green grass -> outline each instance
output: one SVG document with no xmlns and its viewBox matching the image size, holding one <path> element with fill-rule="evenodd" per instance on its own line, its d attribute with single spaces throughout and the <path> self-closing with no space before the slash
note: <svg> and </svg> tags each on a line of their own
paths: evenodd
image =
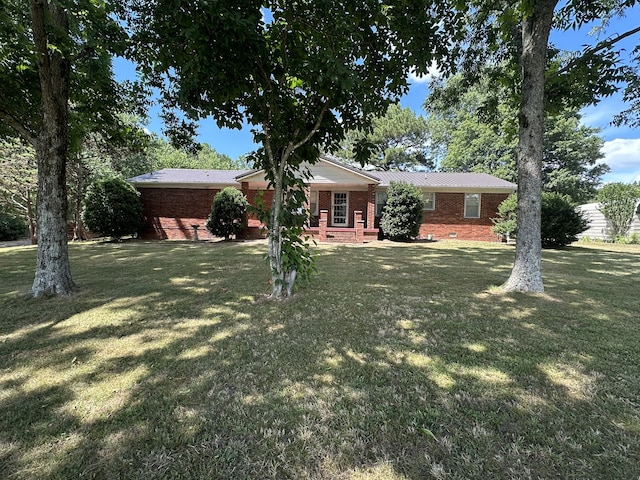
<svg viewBox="0 0 640 480">
<path fill-rule="evenodd" d="M 35 265 L 35 247 L 0 248 L 0 479 L 212 479 L 279 478 L 348 479 L 638 479 L 640 473 L 640 246 L 591 245 L 544 252 L 545 295 L 501 294 L 495 287 L 508 278 L 513 258 L 512 246 L 458 242 L 393 245 L 387 242 L 361 246 L 319 246 L 315 281 L 286 303 L 264 300 L 269 290 L 264 243 L 215 243 L 134 242 L 118 244 L 87 243 L 70 246 L 72 269 L 79 291 L 70 299 L 25 300 Z"/>
</svg>

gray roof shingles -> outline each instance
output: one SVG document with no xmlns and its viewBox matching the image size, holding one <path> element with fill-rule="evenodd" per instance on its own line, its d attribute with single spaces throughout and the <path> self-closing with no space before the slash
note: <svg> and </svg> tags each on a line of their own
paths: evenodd
<svg viewBox="0 0 640 480">
<path fill-rule="evenodd" d="M 248 170 L 209 170 L 187 169 L 163 169 L 158 171 L 153 172 L 128 179 L 129 182 L 135 184 L 220 184 L 237 185 L 238 183 L 235 178 L 248 172 Z"/>
<path fill-rule="evenodd" d="M 361 171 L 349 166 L 351 170 L 360 172 L 373 180 L 379 180 L 379 186 L 386 187 L 393 181 L 403 181 L 423 188 L 489 188 L 516 189 L 516 184 L 506 181 L 485 173 L 458 173 L 436 172 L 407 172 Z M 209 184 L 238 186 L 238 179 L 256 171 L 254 170 L 207 170 L 185 169 L 165 169 L 131 178 L 129 182 L 140 185 L 167 184 Z"/>
</svg>

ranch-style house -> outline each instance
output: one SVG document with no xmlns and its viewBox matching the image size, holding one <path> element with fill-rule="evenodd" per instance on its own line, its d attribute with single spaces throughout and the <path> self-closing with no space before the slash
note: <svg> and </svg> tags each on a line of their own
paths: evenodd
<svg viewBox="0 0 640 480">
<path fill-rule="evenodd" d="M 381 234 L 379 227 L 380 217 L 390 182 L 401 181 L 415 185 L 422 190 L 425 203 L 419 237 L 423 239 L 456 239 L 490 241 L 501 241 L 500 237 L 491 232 L 492 218 L 496 218 L 498 205 L 517 189 L 515 184 L 484 173 L 401 172 L 367 171 L 348 166 L 332 158 L 323 157 L 315 164 L 309 166 L 311 174 L 307 190 L 308 204 L 313 216 L 307 232 L 320 242 L 360 243 L 378 239 Z M 272 191 L 268 190 L 263 170 L 220 170 L 164 169 L 128 179 L 140 193 L 144 209 L 145 223 L 140 237 L 148 239 L 195 239 L 208 239 L 212 237 L 205 227 L 214 196 L 225 187 L 235 187 L 242 191 L 253 206 L 260 191 L 267 205 L 271 201 Z M 243 238 L 257 238 L 264 234 L 258 219 L 248 218 L 248 227 L 242 234 Z"/>
</svg>

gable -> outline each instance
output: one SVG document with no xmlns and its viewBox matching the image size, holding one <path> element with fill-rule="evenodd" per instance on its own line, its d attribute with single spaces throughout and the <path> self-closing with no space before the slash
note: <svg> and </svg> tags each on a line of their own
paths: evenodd
<svg viewBox="0 0 640 480">
<path fill-rule="evenodd" d="M 331 160 L 325 157 L 321 157 L 318 162 L 312 165 L 306 163 L 302 165 L 310 170 L 311 178 L 309 183 L 313 185 L 360 185 L 379 184 L 379 179 L 375 176 L 367 173 Z M 259 183 L 264 182 L 264 170 L 255 170 L 236 177 L 236 181 L 240 182 Z"/>
</svg>

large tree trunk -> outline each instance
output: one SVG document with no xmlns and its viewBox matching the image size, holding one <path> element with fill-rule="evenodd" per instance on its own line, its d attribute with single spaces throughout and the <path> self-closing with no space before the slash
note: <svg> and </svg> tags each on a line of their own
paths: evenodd
<svg viewBox="0 0 640 480">
<path fill-rule="evenodd" d="M 31 10 L 34 41 L 37 53 L 41 90 L 42 125 L 35 146 L 38 174 L 37 214 L 38 218 L 38 250 L 35 277 L 30 294 L 35 297 L 46 295 L 69 295 L 75 286 L 71 276 L 68 256 L 67 231 L 66 163 L 68 152 L 68 111 L 70 68 L 69 58 L 58 49 L 48 48 L 48 21 L 59 30 L 55 33 L 68 32 L 69 27 L 67 15 L 63 7 L 49 4 L 43 0 L 32 0 L 30 4 Z"/>
<path fill-rule="evenodd" d="M 548 40 L 557 0 L 532 2 L 532 11 L 525 15 L 522 27 L 523 49 L 521 59 L 522 83 L 522 91 L 519 118 L 519 141 L 517 157 L 518 177 L 518 205 L 517 209 L 518 229 L 514 266 L 510 277 L 502 288 L 507 291 L 544 292 L 541 262 L 541 190 L 545 101 L 544 90 Z"/>
</svg>

